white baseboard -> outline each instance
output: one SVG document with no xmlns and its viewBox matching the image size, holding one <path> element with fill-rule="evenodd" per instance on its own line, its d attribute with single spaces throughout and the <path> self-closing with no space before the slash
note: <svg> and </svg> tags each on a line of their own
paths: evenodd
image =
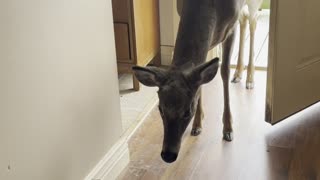
<svg viewBox="0 0 320 180">
<path fill-rule="evenodd" d="M 108 152 L 103 158 L 93 169 L 85 179 L 86 180 L 114 180 L 128 164 L 130 160 L 128 147 L 127 140 L 126 138 L 122 137 Z"/>
</svg>

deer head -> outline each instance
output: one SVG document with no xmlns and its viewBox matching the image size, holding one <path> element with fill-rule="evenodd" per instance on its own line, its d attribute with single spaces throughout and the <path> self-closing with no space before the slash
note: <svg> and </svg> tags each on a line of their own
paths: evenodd
<svg viewBox="0 0 320 180">
<path fill-rule="evenodd" d="M 147 86 L 155 86 L 159 87 L 158 93 L 159 101 L 159 110 L 163 121 L 164 135 L 161 157 L 165 162 L 169 163 L 173 162 L 177 159 L 181 143 L 181 139 L 186 129 L 195 113 L 199 97 L 199 90 L 201 85 L 210 82 L 216 75 L 219 65 L 219 59 L 216 58 L 208 62 L 195 67 L 183 68 L 172 67 L 167 70 L 155 67 L 139 67 L 137 66 L 133 67 L 134 74 L 141 83 Z"/>
</svg>

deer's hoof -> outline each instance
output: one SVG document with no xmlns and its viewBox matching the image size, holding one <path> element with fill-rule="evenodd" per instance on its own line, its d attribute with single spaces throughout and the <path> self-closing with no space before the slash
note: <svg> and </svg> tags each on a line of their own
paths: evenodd
<svg viewBox="0 0 320 180">
<path fill-rule="evenodd" d="M 223 139 L 226 141 L 231 142 L 233 139 L 233 132 L 223 132 Z"/>
<path fill-rule="evenodd" d="M 246 88 L 249 89 L 253 89 L 254 87 L 254 82 L 246 82 Z"/>
<path fill-rule="evenodd" d="M 232 80 L 231 82 L 234 83 L 239 83 L 241 81 L 241 77 L 235 76 Z"/>
<path fill-rule="evenodd" d="M 191 136 L 197 136 L 201 133 L 202 129 L 203 128 L 197 127 L 196 128 L 192 128 L 191 132 Z"/>
</svg>

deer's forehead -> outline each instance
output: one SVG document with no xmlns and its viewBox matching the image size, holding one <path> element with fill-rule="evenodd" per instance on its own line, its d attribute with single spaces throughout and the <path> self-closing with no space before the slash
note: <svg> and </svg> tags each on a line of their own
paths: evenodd
<svg viewBox="0 0 320 180">
<path fill-rule="evenodd" d="M 190 103 L 192 98 L 192 94 L 185 89 L 171 88 L 170 89 L 164 90 L 159 91 L 159 93 L 160 105 L 161 105 L 168 108 L 175 107 L 175 109 L 183 108 L 189 104 L 187 103 Z"/>
<path fill-rule="evenodd" d="M 162 105 L 171 107 L 172 106 L 181 106 L 186 102 L 187 98 L 187 97 L 181 94 L 177 93 L 176 93 L 170 92 L 172 93 L 165 93 L 161 95 L 160 96 L 160 103 L 162 103 Z"/>
<path fill-rule="evenodd" d="M 168 79 L 167 79 L 165 83 L 162 87 L 161 86 L 159 91 L 163 93 L 164 94 L 169 93 L 173 94 L 174 93 L 180 93 L 178 94 L 184 93 L 188 93 L 186 92 L 190 91 L 189 84 L 187 83 L 189 83 L 183 75 L 177 75 L 176 73 L 174 77 L 174 75 L 170 75 Z"/>
</svg>

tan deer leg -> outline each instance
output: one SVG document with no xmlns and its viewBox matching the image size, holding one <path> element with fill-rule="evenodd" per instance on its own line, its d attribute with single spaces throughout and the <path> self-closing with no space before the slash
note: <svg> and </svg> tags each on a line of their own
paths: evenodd
<svg viewBox="0 0 320 180">
<path fill-rule="evenodd" d="M 232 81 L 233 83 L 237 83 L 241 81 L 243 72 L 245 67 L 244 66 L 244 52 L 245 40 L 247 24 L 247 15 L 244 13 L 243 12 L 240 16 L 239 20 L 240 28 L 240 38 L 239 45 L 238 60 L 236 70 L 234 74 L 233 80 Z"/>
<path fill-rule="evenodd" d="M 230 67 L 231 54 L 234 44 L 235 33 L 233 28 L 233 31 L 229 36 L 223 43 L 223 59 L 221 67 L 221 74 L 223 82 L 224 92 L 224 102 L 223 123 L 223 139 L 227 141 L 231 141 L 234 139 L 233 138 L 232 117 L 230 108 L 229 89 L 229 85 Z"/>
<path fill-rule="evenodd" d="M 250 18 L 249 22 L 250 26 L 250 47 L 249 62 L 247 72 L 246 88 L 249 89 L 253 89 L 254 87 L 254 76 L 255 70 L 254 49 L 255 34 L 257 19 L 257 17 L 253 17 L 255 18 Z"/>
<path fill-rule="evenodd" d="M 198 101 L 197 108 L 193 123 L 191 134 L 193 136 L 197 136 L 201 133 L 202 129 L 202 121 L 204 117 L 203 109 L 202 104 L 202 97 L 201 88 L 200 90 L 200 96 Z"/>
</svg>

